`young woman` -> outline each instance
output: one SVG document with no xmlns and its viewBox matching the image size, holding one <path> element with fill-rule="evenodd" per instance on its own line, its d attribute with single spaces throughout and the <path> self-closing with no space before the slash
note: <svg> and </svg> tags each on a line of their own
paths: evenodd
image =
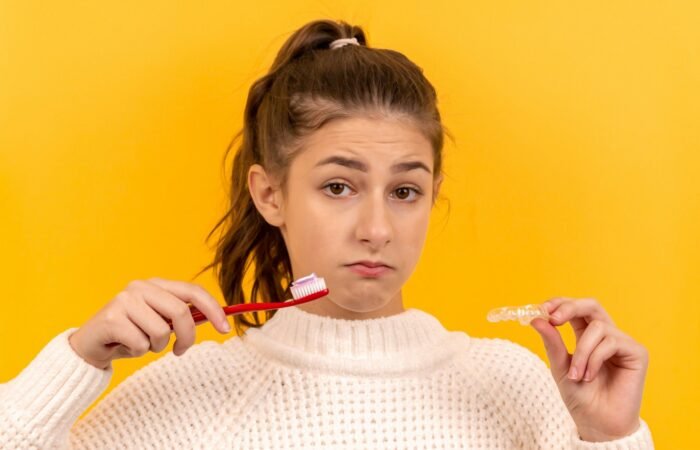
<svg viewBox="0 0 700 450">
<path fill-rule="evenodd" d="M 218 302 L 197 284 L 157 278 L 134 281 L 80 328 L 71 328 L 54 337 L 18 376 L 0 387 L 0 448 L 226 448 L 259 449 L 318 448 L 653 449 L 651 433 L 639 414 L 648 357 L 645 348 L 618 329 L 600 304 L 591 299 L 554 298 L 544 303 L 553 318 L 531 322 L 544 340 L 551 369 L 531 351 L 507 340 L 470 337 L 463 332 L 448 331 L 427 311 L 403 308 L 401 289 L 418 263 L 427 233 L 430 213 L 440 189 L 444 130 L 438 110 L 435 90 L 417 66 L 397 51 L 369 48 L 361 28 L 326 20 L 309 23 L 291 36 L 280 51 L 269 73 L 252 85 L 245 110 L 245 121 L 233 166 L 230 210 L 215 228 L 225 223 L 213 264 L 227 304 L 291 299 L 289 282 L 311 273 L 324 277 L 331 293 L 322 299 L 274 312 L 233 316 L 238 334 L 222 343 L 204 342 L 194 346 L 195 326 L 186 303 L 196 305 L 222 334 L 231 330 Z M 135 372 L 78 421 L 79 417 L 106 388 L 112 375 L 112 360 L 163 351 L 171 334 L 165 319 L 172 319 L 177 338 L 172 352 Z M 578 339 L 575 353 L 570 356 L 555 326 L 571 323 Z M 251 296 L 246 300 L 242 283 L 252 264 L 255 279 Z"/>
</svg>

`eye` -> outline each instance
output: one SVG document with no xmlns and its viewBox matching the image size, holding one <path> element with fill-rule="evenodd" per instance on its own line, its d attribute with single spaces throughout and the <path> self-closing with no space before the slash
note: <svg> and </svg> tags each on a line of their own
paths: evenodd
<svg viewBox="0 0 700 450">
<path fill-rule="evenodd" d="M 349 187 L 347 184 L 338 182 L 333 182 L 324 186 L 324 189 L 330 187 L 332 192 L 334 195 L 332 196 L 339 196 L 339 195 L 344 189 L 344 187 Z"/>
<path fill-rule="evenodd" d="M 413 187 L 407 186 L 403 186 L 398 188 L 393 192 L 400 193 L 398 196 L 399 200 L 404 200 L 408 203 L 411 203 L 417 200 L 417 199 L 424 194 L 418 189 Z M 332 198 L 333 197 L 344 197 L 340 195 L 344 190 L 345 187 L 349 187 L 346 183 L 336 182 L 332 182 L 327 184 L 322 188 L 330 188 Z M 415 194 L 413 200 L 406 200 L 410 196 L 411 191 Z"/>
<path fill-rule="evenodd" d="M 415 201 L 422 195 L 423 195 L 421 191 L 415 188 L 407 186 L 403 186 L 396 189 L 395 192 L 400 192 L 404 193 L 398 197 L 401 199 L 405 199 L 410 193 L 412 190 L 415 194 L 414 201 Z"/>
</svg>

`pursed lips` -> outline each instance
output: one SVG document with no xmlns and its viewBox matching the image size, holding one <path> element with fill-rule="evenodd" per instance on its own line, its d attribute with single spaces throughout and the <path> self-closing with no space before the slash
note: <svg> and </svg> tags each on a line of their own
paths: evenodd
<svg viewBox="0 0 700 450">
<path fill-rule="evenodd" d="M 393 268 L 393 267 L 387 264 L 380 261 L 373 261 L 364 260 L 360 261 L 357 261 L 353 263 L 347 264 L 347 266 L 357 265 L 361 265 L 372 268 L 381 267 Z"/>
</svg>

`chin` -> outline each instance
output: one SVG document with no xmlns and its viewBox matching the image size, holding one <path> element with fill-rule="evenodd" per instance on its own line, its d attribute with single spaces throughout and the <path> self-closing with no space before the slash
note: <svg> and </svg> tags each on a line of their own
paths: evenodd
<svg viewBox="0 0 700 450">
<path fill-rule="evenodd" d="M 354 313 L 368 313 L 373 312 L 379 310 L 383 307 L 389 303 L 387 302 L 380 303 L 366 302 L 368 301 L 360 302 L 337 302 L 333 301 L 337 306 L 345 310 L 350 311 Z"/>
<path fill-rule="evenodd" d="M 343 309 L 357 313 L 368 313 L 381 309 L 390 303 L 394 295 L 384 294 L 376 289 L 362 289 L 337 292 L 328 296 L 329 301 Z"/>
</svg>

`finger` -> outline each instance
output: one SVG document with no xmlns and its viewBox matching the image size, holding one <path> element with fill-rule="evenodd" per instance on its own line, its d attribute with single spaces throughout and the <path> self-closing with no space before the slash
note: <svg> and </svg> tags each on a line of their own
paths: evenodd
<svg viewBox="0 0 700 450">
<path fill-rule="evenodd" d="M 120 343 L 120 347 L 117 347 L 117 353 L 122 357 L 136 357 L 141 356 L 149 351 L 150 347 L 150 341 L 143 331 L 133 323 L 125 318 L 122 324 L 121 321 L 114 329 L 114 341 Z"/>
<path fill-rule="evenodd" d="M 195 323 L 193 319 L 189 308 L 183 300 L 156 286 L 145 282 L 137 281 L 130 283 L 128 288 L 133 297 L 140 298 L 158 313 L 164 317 L 172 321 L 173 329 L 177 337 L 173 347 L 173 353 L 177 356 L 182 355 L 195 341 Z"/>
<path fill-rule="evenodd" d="M 612 357 L 618 351 L 618 342 L 616 337 L 611 335 L 606 335 L 600 343 L 596 347 L 591 354 L 588 360 L 587 367 L 583 380 L 588 382 L 594 379 L 598 374 L 603 363 Z"/>
<path fill-rule="evenodd" d="M 586 298 L 582 299 L 567 300 L 561 303 L 555 308 L 553 308 L 550 314 L 550 322 L 554 325 L 561 325 L 569 321 L 574 332 L 577 342 L 590 322 L 594 320 L 599 320 L 614 325 L 614 323 L 607 313 L 595 299 Z"/>
<path fill-rule="evenodd" d="M 549 314 L 549 322 L 555 325 L 561 325 L 555 320 L 559 318 L 558 314 L 554 319 L 552 316 L 553 312 L 561 305 L 566 302 L 575 301 L 575 298 L 565 297 L 555 297 L 541 304 Z"/>
<path fill-rule="evenodd" d="M 574 300 L 574 298 L 564 297 L 555 297 L 548 300 L 541 304 L 544 306 L 548 313 L 550 313 L 554 310 L 560 305 L 564 302 L 567 301 Z"/>
<path fill-rule="evenodd" d="M 550 369 L 556 380 L 558 381 L 565 376 L 568 370 L 571 356 L 569 353 L 557 328 L 553 326 L 545 320 L 540 318 L 536 318 L 529 323 L 542 337 L 546 351 L 550 364 Z"/>
<path fill-rule="evenodd" d="M 575 381 L 582 379 L 587 368 L 588 361 L 590 356 L 594 350 L 609 333 L 608 327 L 611 325 L 599 320 L 592 320 L 588 325 L 577 342 L 575 350 L 573 354 L 568 374 L 568 378 Z"/>
<path fill-rule="evenodd" d="M 196 331 L 196 326 L 189 307 L 184 302 L 164 291 L 156 295 L 150 292 L 144 293 L 144 298 L 148 305 L 164 316 L 171 320 L 176 339 L 173 348 L 173 353 L 177 356 L 184 354 L 187 349 L 195 343 Z"/>
<path fill-rule="evenodd" d="M 231 331 L 229 323 L 221 305 L 213 296 L 202 287 L 198 285 L 175 280 L 168 280 L 155 277 L 146 280 L 149 282 L 169 292 L 182 299 L 191 303 L 204 314 L 207 318 L 215 327 L 220 333 L 227 333 Z"/>
<path fill-rule="evenodd" d="M 171 334 L 171 329 L 162 316 L 157 313 L 154 309 L 142 300 L 131 297 L 128 301 L 129 307 L 127 311 L 128 318 L 148 336 L 150 343 L 150 350 L 157 353 L 161 351 L 168 345 Z"/>
</svg>

